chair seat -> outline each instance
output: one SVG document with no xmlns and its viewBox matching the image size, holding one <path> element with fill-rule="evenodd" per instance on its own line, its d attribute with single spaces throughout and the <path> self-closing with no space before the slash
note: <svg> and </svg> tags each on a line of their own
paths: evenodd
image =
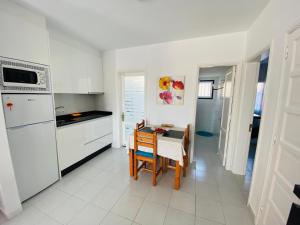
<svg viewBox="0 0 300 225">
<path fill-rule="evenodd" d="M 139 150 L 137 150 L 135 154 L 141 156 L 150 158 L 154 158 L 154 157 L 153 153 L 141 151 Z"/>
</svg>

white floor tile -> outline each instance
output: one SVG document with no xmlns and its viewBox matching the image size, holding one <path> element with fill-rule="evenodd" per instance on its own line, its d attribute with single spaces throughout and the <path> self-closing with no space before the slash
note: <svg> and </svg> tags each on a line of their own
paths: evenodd
<svg viewBox="0 0 300 225">
<path fill-rule="evenodd" d="M 252 225 L 254 224 L 248 209 L 245 207 L 236 206 L 230 205 L 225 205 L 224 208 L 224 213 L 226 221 L 226 225 L 241 225 L 239 224 L 248 225 Z"/>
<path fill-rule="evenodd" d="M 10 220 L 5 223 L 5 225 L 39 225 L 40 220 L 41 220 L 44 215 L 38 210 L 32 207 L 27 207 L 29 208 L 24 209 L 22 213 Z"/>
<path fill-rule="evenodd" d="M 79 212 L 71 221 L 68 225 L 99 225 L 100 223 L 103 219 L 108 213 L 109 212 L 105 210 L 95 206 L 91 204 L 89 204 Z"/>
<path fill-rule="evenodd" d="M 133 222 L 129 220 L 120 216 L 116 215 L 112 213 L 109 213 L 100 224 L 101 225 L 131 225 L 132 223 Z"/>
<path fill-rule="evenodd" d="M 100 207 L 104 209 L 109 210 L 113 207 L 120 198 L 122 195 L 124 191 L 123 190 L 115 189 L 108 187 L 100 191 L 98 195 L 94 197 L 93 203 Z"/>
<path fill-rule="evenodd" d="M 171 198 L 170 204 L 169 206 L 173 208 L 178 209 L 190 214 L 195 215 L 195 205 L 196 201 L 195 199 L 195 195 L 194 195 L 180 191 L 178 191 L 174 190 L 172 195 Z"/>
<path fill-rule="evenodd" d="M 33 206 L 37 208 L 44 213 L 48 214 L 51 212 L 64 202 L 71 196 L 59 190 L 53 189 L 55 188 L 51 188 L 46 190 L 45 190 L 30 200 Z"/>
<path fill-rule="evenodd" d="M 94 197 L 104 188 L 102 188 L 95 184 L 90 182 L 88 182 L 76 192 L 74 193 L 74 197 L 75 196 L 86 201 L 90 201 L 94 199 Z"/>
<path fill-rule="evenodd" d="M 163 225 L 165 218 L 167 210 L 167 207 L 160 204 L 147 201 L 145 201 L 142 206 L 135 220 L 138 224 L 147 225 Z"/>
<path fill-rule="evenodd" d="M 45 215 L 45 216 L 42 217 L 38 223 L 38 225 L 61 225 L 61 223 L 59 223 L 53 219 Z"/>
<path fill-rule="evenodd" d="M 195 221 L 195 216 L 192 215 L 187 213 L 180 210 L 174 209 L 170 207 L 171 208 L 168 208 L 167 214 L 165 220 L 164 225 L 194 225 Z"/>
<path fill-rule="evenodd" d="M 95 184 L 99 186 L 100 187 L 104 187 L 109 183 L 112 178 L 112 175 L 109 173 L 105 171 L 102 171 L 102 172 L 98 174 L 95 176 L 89 178 L 89 182 L 90 181 Z"/>
<path fill-rule="evenodd" d="M 196 222 L 195 225 L 225 225 L 217 222 L 216 222 L 201 218 L 196 218 Z"/>
<path fill-rule="evenodd" d="M 144 199 L 140 197 L 134 196 L 127 194 L 126 194 L 122 196 L 112 209 L 111 211 L 116 214 L 129 219 L 132 220 L 136 217 L 137 213 L 139 210 L 144 200 Z"/>
<path fill-rule="evenodd" d="M 62 178 L 62 180 L 58 182 L 54 187 L 68 194 L 72 194 L 71 195 L 78 191 L 87 181 L 83 179 L 79 178 L 69 177 L 71 178 L 67 177 L 66 178 Z"/>
<path fill-rule="evenodd" d="M 224 219 L 223 209 L 221 203 L 215 202 L 209 202 L 199 201 L 197 200 L 196 212 L 196 216 L 221 223 L 225 223 L 225 217 Z"/>
<path fill-rule="evenodd" d="M 220 194 L 218 185 L 217 184 L 203 183 L 197 183 L 196 187 L 196 191 L 197 199 L 199 199 L 209 201 L 222 202 L 222 199 Z"/>
<path fill-rule="evenodd" d="M 143 198 L 147 196 L 151 189 L 151 186 L 148 184 L 142 183 L 144 182 L 132 181 L 134 182 L 130 182 L 126 191 L 128 194 L 140 197 L 144 197 Z"/>
<path fill-rule="evenodd" d="M 73 197 L 69 197 L 67 200 L 60 205 L 55 208 L 54 211 L 50 212 L 49 215 L 50 216 L 59 222 L 63 224 L 65 224 L 71 221 L 72 218 L 76 215 L 85 207 L 86 203 L 86 202 L 80 199 Z"/>
<path fill-rule="evenodd" d="M 153 187 L 151 187 L 151 189 L 146 198 L 147 201 L 149 201 L 160 204 L 166 206 L 170 205 L 169 204 L 172 193 L 172 189 L 171 187 L 169 188 L 157 186 Z"/>
</svg>

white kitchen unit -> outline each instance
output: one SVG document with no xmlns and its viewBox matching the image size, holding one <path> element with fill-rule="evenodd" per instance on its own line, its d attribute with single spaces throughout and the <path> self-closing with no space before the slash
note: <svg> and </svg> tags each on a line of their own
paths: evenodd
<svg viewBox="0 0 300 225">
<path fill-rule="evenodd" d="M 89 51 L 74 45 L 70 40 L 69 44 L 68 41 L 57 38 L 50 36 L 50 51 L 51 71 L 53 82 L 53 87 L 54 93 L 71 93 L 78 94 L 99 93 L 103 93 L 103 79 L 102 62 L 100 56 Z"/>
<path fill-rule="evenodd" d="M 90 120 L 60 127 L 57 128 L 57 141 L 59 160 L 59 166 L 61 171 L 76 163 L 100 149 L 112 143 L 112 116 L 107 116 L 99 118 Z"/>
<path fill-rule="evenodd" d="M 4 57 L 22 60 L 47 65 L 49 65 L 49 34 L 46 28 L 44 19 L 37 16 L 36 15 L 37 19 L 33 20 L 34 15 L 29 16 L 24 13 L 19 12 L 14 14 L 9 12 L 9 10 L 14 10 L 14 12 L 18 12 L 17 8 L 13 9 L 5 8 L 5 7 L 0 9 L 0 22 L 1 32 L 0 51 L 0 55 Z M 41 20 L 38 23 L 37 20 Z"/>
</svg>

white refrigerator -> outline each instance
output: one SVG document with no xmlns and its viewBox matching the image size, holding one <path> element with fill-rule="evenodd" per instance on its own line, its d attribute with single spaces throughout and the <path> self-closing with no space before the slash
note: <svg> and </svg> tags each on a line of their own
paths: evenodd
<svg viewBox="0 0 300 225">
<path fill-rule="evenodd" d="M 55 182 L 59 179 L 59 175 L 56 144 L 54 116 L 53 107 L 52 96 L 47 94 L 3 94 L 2 97 L 7 131 L 11 155 L 21 202 L 33 196 Z"/>
</svg>

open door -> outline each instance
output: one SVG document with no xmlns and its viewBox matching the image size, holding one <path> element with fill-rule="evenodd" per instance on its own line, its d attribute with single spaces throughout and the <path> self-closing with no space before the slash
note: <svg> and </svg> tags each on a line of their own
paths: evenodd
<svg viewBox="0 0 300 225">
<path fill-rule="evenodd" d="M 226 159 L 226 157 L 229 134 L 231 120 L 232 106 L 233 99 L 234 81 L 235 77 L 236 67 L 231 67 L 227 72 L 225 76 L 224 89 L 223 96 L 222 115 L 220 132 L 219 141 L 219 148 L 218 153 L 223 163 L 223 165 L 225 165 Z"/>
<path fill-rule="evenodd" d="M 282 98 L 279 104 L 280 113 L 277 121 L 279 124 L 277 132 L 279 137 L 276 138 L 272 147 L 272 155 L 271 168 L 266 177 L 270 177 L 264 187 L 264 191 L 268 196 L 265 202 L 261 202 L 262 214 L 259 215 L 258 224 L 269 225 L 294 225 L 299 224 L 300 206 L 300 186 L 294 188 L 296 184 L 300 184 L 300 143 L 299 139 L 300 129 L 300 51 L 300 28 L 299 28 L 289 35 L 288 40 L 288 55 L 285 67 L 284 78 L 281 93 Z"/>
<path fill-rule="evenodd" d="M 255 106 L 255 102 L 259 72 L 260 63 L 258 62 L 245 63 L 244 83 L 245 85 L 243 88 L 241 95 L 242 100 L 240 108 L 242 110 L 239 117 L 239 123 L 237 139 L 236 145 L 239 152 L 235 154 L 234 163 L 234 172 L 238 174 L 245 174 L 246 169 L 250 143 L 251 137 L 253 118 L 253 114 Z"/>
</svg>

